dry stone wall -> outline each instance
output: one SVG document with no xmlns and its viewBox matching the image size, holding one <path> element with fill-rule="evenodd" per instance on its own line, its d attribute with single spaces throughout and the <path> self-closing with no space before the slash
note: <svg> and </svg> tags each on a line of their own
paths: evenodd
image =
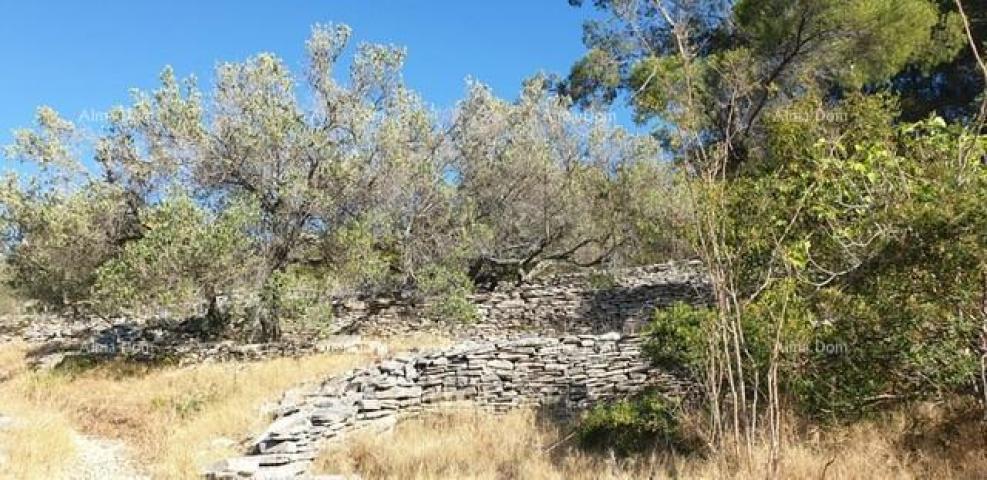
<svg viewBox="0 0 987 480">
<path fill-rule="evenodd" d="M 212 479 L 282 479 L 303 476 L 325 442 L 357 429 L 388 428 L 401 417 L 463 401 L 497 411 L 536 405 L 556 409 L 557 413 L 566 414 L 586 407 L 597 401 L 634 393 L 653 385 L 671 395 L 686 395 L 691 389 L 690 384 L 652 367 L 641 354 L 641 339 L 636 336 L 613 332 L 600 335 L 574 335 L 558 337 L 535 337 L 480 343 L 469 343 L 441 352 L 416 356 L 400 356 L 326 381 L 313 390 L 289 396 L 282 403 L 276 419 L 256 441 L 248 455 L 226 460 L 212 467 L 205 476 Z"/>
<path fill-rule="evenodd" d="M 18 337 L 30 343 L 42 345 L 31 354 L 35 365 L 52 366 L 71 356 L 91 356 L 106 357 L 122 355 L 137 359 L 170 358 L 185 363 L 256 360 L 281 356 L 297 356 L 325 351 L 324 343 L 355 335 L 383 337 L 416 333 L 428 333 L 465 339 L 515 338 L 525 335 L 597 334 L 612 331 L 632 333 L 651 316 L 654 308 L 680 301 L 696 304 L 709 301 L 709 289 L 700 265 L 695 262 L 674 262 L 650 266 L 612 271 L 593 271 L 549 277 L 536 283 L 502 286 L 494 291 L 474 294 L 471 299 L 479 315 L 477 321 L 468 323 L 428 318 L 428 303 L 396 295 L 374 298 L 329 299 L 334 311 L 332 318 L 316 319 L 308 325 L 285 325 L 286 335 L 280 342 L 248 344 L 236 341 L 204 341 L 193 331 L 186 331 L 165 320 L 124 318 L 74 320 L 51 315 L 32 315 L 13 318 L 0 317 L 0 341 Z"/>
<path fill-rule="evenodd" d="M 700 262 L 676 262 L 612 271 L 592 271 L 551 277 L 538 283 L 503 286 L 494 291 L 474 294 L 472 300 L 479 314 L 479 320 L 469 324 L 430 319 L 423 312 L 427 311 L 426 304 L 418 304 L 411 300 L 396 298 L 350 299 L 334 301 L 334 322 L 340 332 L 378 336 L 388 336 L 419 332 L 450 334 L 462 338 L 494 337 L 525 333 L 535 333 L 545 335 L 596 334 L 614 331 L 632 333 L 650 317 L 655 308 L 681 301 L 693 304 L 708 303 L 709 289 Z"/>
</svg>

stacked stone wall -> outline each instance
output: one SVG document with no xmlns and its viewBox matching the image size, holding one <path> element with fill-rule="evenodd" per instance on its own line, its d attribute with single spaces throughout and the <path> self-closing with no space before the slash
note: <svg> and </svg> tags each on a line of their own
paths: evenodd
<svg viewBox="0 0 987 480">
<path fill-rule="evenodd" d="M 563 335 L 570 334 L 596 334 L 614 331 L 632 333 L 651 317 L 655 308 L 678 302 L 700 304 L 709 302 L 709 287 L 699 262 L 673 262 L 642 267 L 607 271 L 589 271 L 573 274 L 554 276 L 538 282 L 516 285 L 503 285 L 491 292 L 476 293 L 470 297 L 480 317 L 473 323 L 428 318 L 428 303 L 400 297 L 384 297 L 369 299 L 341 299 L 333 302 L 335 328 L 341 332 L 377 336 L 388 336 L 427 332 L 465 338 L 494 337 L 515 334 Z"/>
<path fill-rule="evenodd" d="M 293 478 L 303 475 L 326 442 L 338 439 L 355 429 L 388 428 L 402 417 L 462 402 L 498 412 L 525 406 L 540 406 L 565 416 L 589 406 L 598 401 L 633 394 L 652 386 L 674 396 L 688 395 L 690 384 L 652 367 L 641 353 L 641 338 L 614 332 L 600 335 L 574 335 L 559 337 L 536 337 L 490 342 L 468 343 L 441 352 L 416 356 L 400 356 L 328 380 L 314 389 L 288 396 L 279 409 L 276 419 L 255 442 L 248 455 L 229 459 L 214 466 L 206 475 L 213 479 L 256 478 Z"/>
</svg>

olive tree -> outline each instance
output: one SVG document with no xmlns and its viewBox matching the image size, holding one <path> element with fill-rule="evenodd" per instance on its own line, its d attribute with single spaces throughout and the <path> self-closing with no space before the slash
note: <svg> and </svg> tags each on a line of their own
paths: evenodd
<svg viewBox="0 0 987 480">
<path fill-rule="evenodd" d="M 407 238 L 439 217 L 434 212 L 443 199 L 440 168 L 434 164 L 439 143 L 431 117 L 420 100 L 402 84 L 400 72 L 405 54 L 400 48 L 376 45 L 359 45 L 345 86 L 335 80 L 333 69 L 350 36 L 348 26 L 316 26 L 308 43 L 307 91 L 315 104 L 304 107 L 293 75 L 275 55 L 261 54 L 240 63 L 224 63 L 217 68 L 214 91 L 203 95 L 192 78 L 181 83 L 169 68 L 162 73 L 160 87 L 151 92 L 135 92 L 133 105 L 112 110 L 105 130 L 94 139 L 83 138 L 51 109 L 40 109 L 37 129 L 19 131 L 7 156 L 40 165 L 40 174 L 30 179 L 10 179 L 5 183 L 3 216 L 15 270 L 23 264 L 23 280 L 30 280 L 30 272 L 47 271 L 64 282 L 38 278 L 37 282 L 76 300 L 89 296 L 99 275 L 104 278 L 103 293 L 115 298 L 127 291 L 110 285 L 113 279 L 144 277 L 144 281 L 168 286 L 166 271 L 201 278 L 221 278 L 223 274 L 201 274 L 203 260 L 215 253 L 214 247 L 174 245 L 195 240 L 208 245 L 216 231 L 236 234 L 237 255 L 258 259 L 256 270 L 245 285 L 261 291 L 264 300 L 255 310 L 266 338 L 278 337 L 279 279 L 298 266 L 329 265 L 349 252 L 325 249 L 355 225 L 370 225 L 372 234 L 410 251 L 421 249 Z M 230 210 L 251 204 L 253 212 L 231 232 L 226 232 Z M 76 273 L 51 270 L 67 254 L 80 256 Z M 216 260 L 210 264 L 218 273 L 231 263 Z M 208 298 L 220 293 L 213 285 L 201 288 Z M 93 162 L 80 161 L 83 152 L 93 152 Z M 173 254 L 175 259 L 154 258 Z"/>
<path fill-rule="evenodd" d="M 352 31 L 344 25 L 318 25 L 307 42 L 308 64 L 304 76 L 295 76 L 278 57 L 268 53 L 218 66 L 211 91 L 202 92 L 193 78 L 182 81 L 167 67 L 156 90 L 134 92 L 132 104 L 111 110 L 105 128 L 89 139 L 50 109 L 40 109 L 37 128 L 19 131 L 7 156 L 39 165 L 39 173 L 28 178 L 11 177 L 3 184 L 0 223 L 16 281 L 32 296 L 60 304 L 97 303 L 90 310 L 102 313 L 141 310 L 167 311 L 180 318 L 207 306 L 205 316 L 215 327 L 224 324 L 217 299 L 233 292 L 248 300 L 246 309 L 266 340 L 280 337 L 279 319 L 292 316 L 303 291 L 344 291 L 412 287 L 427 295 L 451 295 L 461 308 L 475 281 L 524 280 L 553 265 L 598 265 L 605 262 L 638 262 L 661 257 L 653 252 L 673 249 L 661 226 L 670 216 L 672 174 L 658 159 L 657 143 L 613 127 L 605 116 L 572 115 L 568 98 L 551 93 L 543 76 L 526 82 L 517 102 L 496 98 L 488 88 L 474 83 L 449 122 L 443 122 L 401 79 L 405 50 L 387 45 L 359 44 L 348 72 L 335 72 Z"/>
<path fill-rule="evenodd" d="M 35 128 L 15 131 L 15 143 L 6 149 L 6 157 L 34 164 L 37 172 L 27 178 L 10 171 L 0 187 L 0 216 L 11 284 L 27 297 L 37 299 L 49 307 L 80 311 L 96 280 L 95 269 L 118 252 L 121 244 L 134 235 L 135 225 L 127 214 L 126 191 L 118 185 L 110 184 L 92 176 L 77 159 L 79 132 L 72 123 L 63 119 L 50 107 L 38 108 Z"/>
<path fill-rule="evenodd" d="M 400 48 L 377 45 L 359 45 L 345 87 L 335 79 L 333 69 L 351 33 L 347 26 L 316 26 L 308 42 L 309 64 L 306 83 L 315 103 L 308 109 L 302 105 L 295 78 L 281 60 L 270 54 L 260 54 L 241 63 L 224 63 L 217 69 L 215 90 L 205 103 L 194 89 L 183 92 L 166 79 L 165 86 L 153 96 L 160 113 L 147 122 L 134 122 L 144 141 L 144 154 L 152 157 L 159 148 L 165 163 L 173 163 L 187 174 L 197 196 L 207 205 L 223 205 L 246 200 L 257 206 L 257 222 L 250 227 L 255 254 L 262 260 L 253 284 L 263 298 L 254 311 L 266 339 L 280 336 L 278 321 L 283 292 L 277 287 L 294 268 L 314 264 L 332 264 L 335 252 L 319 248 L 344 225 L 374 216 L 367 203 L 377 189 L 377 179 L 402 161 L 418 163 L 433 150 L 432 125 L 420 101 L 402 83 L 400 71 L 405 55 Z"/>
<path fill-rule="evenodd" d="M 459 106 L 451 134 L 459 203 L 471 209 L 476 235 L 471 239 L 474 256 L 471 268 L 473 278 L 484 283 L 507 279 L 524 280 L 553 264 L 593 266 L 615 258 L 619 252 L 633 242 L 635 220 L 625 215 L 634 212 L 630 205 L 645 206 L 637 195 L 648 196 L 648 190 L 634 191 L 643 185 L 634 183 L 643 176 L 656 175 L 663 167 L 658 161 L 658 145 L 647 137 L 636 137 L 612 125 L 604 115 L 573 114 L 568 99 L 550 92 L 546 77 L 538 76 L 526 82 L 517 101 L 511 102 L 495 97 L 487 86 L 475 83 Z M 638 211 L 643 216 L 653 212 Z"/>
</svg>

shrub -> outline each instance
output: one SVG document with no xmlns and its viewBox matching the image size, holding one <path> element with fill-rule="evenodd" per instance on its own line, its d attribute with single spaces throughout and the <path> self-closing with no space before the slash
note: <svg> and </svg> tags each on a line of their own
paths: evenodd
<svg viewBox="0 0 987 480">
<path fill-rule="evenodd" d="M 608 449 L 621 456 L 654 448 L 662 448 L 684 453 L 694 452 L 699 448 L 697 440 L 684 429 L 682 422 L 682 405 L 677 401 L 664 396 L 653 390 L 630 399 L 625 399 L 605 404 L 599 404 L 584 414 L 577 431 L 579 441 L 582 446 L 594 449 Z"/>
<path fill-rule="evenodd" d="M 672 370 L 680 370 L 685 369 L 694 376 L 700 375 L 703 366 L 706 343 L 706 331 L 716 312 L 707 307 L 696 307 L 679 302 L 666 309 L 656 310 L 651 324 L 645 330 L 644 335 L 647 340 L 645 344 L 645 351 L 654 364 Z"/>
<path fill-rule="evenodd" d="M 466 273 L 461 270 L 440 265 L 433 265 L 425 268 L 419 278 L 418 286 L 421 292 L 429 297 L 428 304 L 425 314 L 434 319 L 448 320 L 463 323 L 473 323 L 479 318 L 479 314 L 470 297 L 473 292 L 473 285 Z"/>
</svg>

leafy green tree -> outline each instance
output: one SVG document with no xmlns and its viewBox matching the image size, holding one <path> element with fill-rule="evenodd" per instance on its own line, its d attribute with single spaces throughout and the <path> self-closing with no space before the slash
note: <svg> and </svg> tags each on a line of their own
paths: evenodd
<svg viewBox="0 0 987 480">
<path fill-rule="evenodd" d="M 686 361 L 705 388 L 709 422 L 706 434 L 712 446 L 750 448 L 760 427 L 767 429 L 776 456 L 784 404 L 794 404 L 803 414 L 840 420 L 893 403 L 967 391 L 982 358 L 975 347 L 982 340 L 983 256 L 987 249 L 977 205 L 984 201 L 983 138 L 975 131 L 936 118 L 913 124 L 895 125 L 902 115 L 895 98 L 880 92 L 903 69 L 930 71 L 965 48 L 961 18 L 940 2 L 742 1 L 718 10 L 709 2 L 594 2 L 614 14 L 615 22 L 586 29 L 592 56 L 577 64 L 563 90 L 577 87 L 582 98 L 609 100 L 626 91 L 641 121 L 654 121 L 659 139 L 684 171 L 691 222 L 686 232 L 710 272 L 715 309 L 665 314 L 653 330 L 658 360 Z"/>
<path fill-rule="evenodd" d="M 280 320 L 303 310 L 297 290 L 342 291 L 408 288 L 464 299 L 478 281 L 523 280 L 552 266 L 651 261 L 669 255 L 678 246 L 666 226 L 681 212 L 667 205 L 675 187 L 673 168 L 658 161 L 658 144 L 615 127 L 603 116 L 572 114 L 569 99 L 551 93 L 544 76 L 527 81 L 518 102 L 501 100 L 477 83 L 445 124 L 401 80 L 405 51 L 394 46 L 360 44 L 345 80 L 334 71 L 351 33 L 347 26 L 316 25 L 308 42 L 308 67 L 301 82 L 274 54 L 259 54 L 242 62 L 219 65 L 212 92 L 202 93 L 193 79 L 181 81 L 166 67 L 155 90 L 135 92 L 131 105 L 111 110 L 105 130 L 87 139 L 50 109 L 39 109 L 38 128 L 19 131 L 7 156 L 39 165 L 39 175 L 5 181 L 0 216 L 16 279 L 34 297 L 61 304 L 97 303 L 90 308 L 104 314 L 143 308 L 184 316 L 205 304 L 210 319 L 217 320 L 217 298 L 237 292 L 258 300 L 246 308 L 266 339 L 280 336 Z M 56 264 L 66 255 L 81 255 L 86 247 L 85 260 L 64 266 Z M 40 269 L 52 277 L 31 276 Z"/>
<path fill-rule="evenodd" d="M 39 173 L 24 179 L 10 171 L 0 186 L 0 216 L 11 284 L 26 297 L 35 299 L 50 307 L 78 312 L 84 309 L 95 280 L 95 268 L 118 252 L 122 243 L 133 237 L 137 226 L 128 212 L 126 191 L 116 185 L 108 184 L 90 176 L 76 159 L 77 130 L 73 124 L 61 118 L 50 107 L 40 107 L 37 114 L 36 128 L 15 131 L 15 143 L 6 149 L 6 155 L 11 158 L 35 163 Z"/>
<path fill-rule="evenodd" d="M 658 160 L 657 145 L 645 137 L 637 137 L 611 125 L 603 115 L 574 115 L 566 98 L 550 94 L 546 78 L 539 76 L 527 81 L 517 102 L 511 103 L 497 98 L 483 85 L 475 84 L 460 106 L 452 131 L 458 204 L 468 206 L 474 224 L 472 277 L 478 281 L 523 280 L 553 265 L 591 266 L 628 255 L 634 233 L 645 226 L 637 222 L 661 207 L 641 199 L 650 193 L 635 190 L 644 182 L 666 174 Z M 671 194 L 657 188 L 655 194 Z"/>
<path fill-rule="evenodd" d="M 47 306 L 78 313 L 86 310 L 92 288 L 96 281 L 95 270 L 103 263 L 118 253 L 122 233 L 119 228 L 119 217 L 124 214 L 125 208 L 118 192 L 104 188 L 95 188 L 69 193 L 48 194 L 41 197 L 34 197 L 12 188 L 5 188 L 3 194 L 6 218 L 18 227 L 8 232 L 18 244 L 6 258 L 12 286 L 25 297 L 38 300 Z"/>
<path fill-rule="evenodd" d="M 196 315 L 205 299 L 208 307 L 205 318 L 213 324 L 207 325 L 209 331 L 219 331 L 226 323 L 225 313 L 218 304 L 220 296 L 232 293 L 255 275 L 260 261 L 254 255 L 248 229 L 255 223 L 256 211 L 253 205 L 236 205 L 223 209 L 217 216 L 205 211 L 187 196 L 172 196 L 154 207 L 141 212 L 141 222 L 147 228 L 141 239 L 126 244 L 116 256 L 101 264 L 96 271 L 95 302 L 103 310 L 112 312 L 124 309 L 137 313 L 156 313 L 167 310 L 171 318 L 188 318 Z"/>
<path fill-rule="evenodd" d="M 987 219 L 981 207 L 987 195 L 987 174 L 980 160 L 987 151 L 987 138 L 937 118 L 913 124 L 895 125 L 897 102 L 890 96 L 858 96 L 846 99 L 834 113 L 840 123 L 808 122 L 780 116 L 771 121 L 768 154 L 758 160 L 758 175 L 732 179 L 722 192 L 724 204 L 722 254 L 731 268 L 732 293 L 740 300 L 745 358 L 742 365 L 753 378 L 770 379 L 773 365 L 784 393 L 804 415 L 840 421 L 897 403 L 969 392 L 980 368 L 979 344 L 983 326 L 984 273 L 987 267 Z M 718 329 L 711 311 L 680 306 L 660 314 L 650 332 L 652 358 L 665 365 L 685 365 L 700 379 L 712 359 L 708 342 Z M 761 382 L 751 394 L 767 398 L 770 382 Z"/>
<path fill-rule="evenodd" d="M 892 89 L 900 96 L 902 107 L 902 119 L 909 121 L 917 121 L 925 118 L 932 114 L 938 114 L 949 120 L 956 120 L 973 117 L 978 112 L 983 98 L 978 98 L 984 90 L 984 76 L 979 67 L 973 51 L 969 46 L 964 46 L 959 55 L 949 61 L 928 69 L 913 67 L 906 68 L 891 80 Z M 966 1 L 961 3 L 969 20 L 974 43 L 981 46 L 987 44 L 987 6 L 984 2 Z M 957 12 L 956 0 L 939 0 L 940 8 L 945 11 Z"/>
<path fill-rule="evenodd" d="M 732 170 L 756 153 L 764 137 L 764 119 L 806 93 L 838 97 L 840 92 L 883 83 L 908 68 L 924 72 L 953 59 L 965 44 L 960 18 L 931 0 L 909 0 L 900 2 L 831 0 L 747 0 L 735 2 L 675 2 L 637 0 L 595 2 L 596 6 L 611 13 L 610 22 L 589 22 L 584 39 L 590 52 L 576 64 L 561 89 L 584 101 L 612 100 L 625 91 L 641 122 L 654 120 L 660 135 L 674 148 L 695 148 L 725 141 Z M 698 132 L 692 145 L 674 145 L 676 127 Z M 683 118 L 683 111 L 696 112 Z"/>
</svg>

